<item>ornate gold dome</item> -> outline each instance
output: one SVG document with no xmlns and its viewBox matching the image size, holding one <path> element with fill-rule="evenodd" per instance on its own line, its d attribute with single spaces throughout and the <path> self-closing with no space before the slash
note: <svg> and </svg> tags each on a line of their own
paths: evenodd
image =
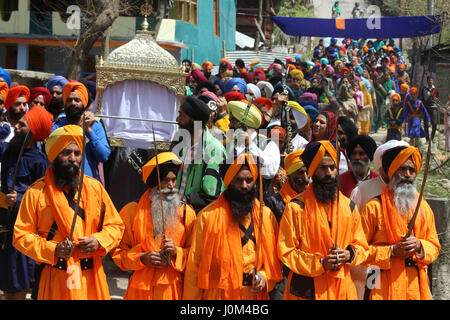
<svg viewBox="0 0 450 320">
<path fill-rule="evenodd" d="M 185 74 L 175 58 L 171 54 L 156 43 L 152 36 L 152 32 L 147 31 L 145 27 L 144 30 L 138 31 L 133 39 L 127 43 L 113 50 L 104 61 L 101 59 L 96 63 L 97 77 L 97 85 L 99 89 L 105 89 L 107 86 L 123 80 L 146 80 L 155 82 L 165 86 L 177 95 L 182 96 L 185 92 Z"/>
</svg>

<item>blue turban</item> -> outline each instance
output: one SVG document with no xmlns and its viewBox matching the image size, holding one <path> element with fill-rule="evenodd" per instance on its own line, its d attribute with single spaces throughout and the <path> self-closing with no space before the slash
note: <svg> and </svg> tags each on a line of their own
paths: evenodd
<svg viewBox="0 0 450 320">
<path fill-rule="evenodd" d="M 333 38 L 330 40 L 331 43 L 336 44 L 337 43 L 337 39 Z"/>
<path fill-rule="evenodd" d="M 304 105 L 301 100 L 300 103 L 303 107 L 306 112 L 310 118 L 313 123 L 315 119 L 319 113 L 318 109 L 313 105 L 313 102 L 316 106 L 317 104 L 317 102 L 313 101 L 304 101 Z"/>
<path fill-rule="evenodd" d="M 328 65 L 329 64 L 329 60 L 326 58 L 321 58 L 320 60 L 320 64 L 323 65 Z"/>
<path fill-rule="evenodd" d="M 362 67 L 358 65 L 358 66 L 355 67 L 355 71 L 361 75 L 363 74 L 363 68 Z"/>
<path fill-rule="evenodd" d="M 57 75 L 48 80 L 48 81 L 45 85 L 47 89 L 51 92 L 53 87 L 56 86 L 58 86 L 62 91 L 62 89 L 67 82 L 68 84 L 68 80 L 62 76 Z"/>
<path fill-rule="evenodd" d="M 247 85 L 245 81 L 241 78 L 232 78 L 226 82 L 224 86 L 224 92 L 226 93 L 230 92 L 235 85 L 239 88 L 242 94 L 245 95 L 247 92 Z"/>
<path fill-rule="evenodd" d="M 4 79 L 4 81 L 8 84 L 8 88 L 12 87 L 11 86 L 11 78 L 8 72 L 4 69 L 0 67 L 0 77 Z"/>
<path fill-rule="evenodd" d="M 296 56 L 295 54 L 295 60 L 301 60 L 302 59 L 302 55 L 301 54 L 297 54 Z"/>
<path fill-rule="evenodd" d="M 221 79 L 217 79 L 216 81 L 215 79 L 214 85 L 218 85 L 223 92 L 224 90 L 224 84 L 222 80 Z"/>
</svg>

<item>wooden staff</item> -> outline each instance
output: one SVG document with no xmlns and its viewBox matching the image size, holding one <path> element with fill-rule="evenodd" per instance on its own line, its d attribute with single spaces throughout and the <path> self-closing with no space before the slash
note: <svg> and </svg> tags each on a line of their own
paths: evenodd
<svg viewBox="0 0 450 320">
<path fill-rule="evenodd" d="M 156 161 L 157 176 L 159 192 L 161 210 L 162 224 L 163 228 L 162 232 L 163 238 L 164 241 L 165 237 L 165 223 L 163 207 L 162 193 L 160 173 L 159 167 L 158 154 L 158 150 L 157 148 L 155 135 L 153 123 L 152 122 L 153 142 L 154 146 L 156 155 L 155 157 Z M 162 249 L 161 248 L 160 253 L 167 258 L 168 266 L 171 266 L 170 252 L 167 252 Z"/>
<path fill-rule="evenodd" d="M 261 167 L 262 167 L 261 163 L 258 157 L 259 167 L 259 198 L 260 202 L 259 219 L 259 241 L 255 244 L 256 246 L 255 265 L 253 278 L 253 282 L 255 282 L 256 281 L 257 271 L 259 260 L 259 253 L 261 250 L 262 235 L 263 213 L 264 200 L 263 199 L 263 184 L 261 172 Z"/>
<path fill-rule="evenodd" d="M 428 143 L 427 156 L 422 184 L 421 189 L 416 207 L 413 215 L 411 219 L 408 224 L 408 231 L 404 238 L 407 238 L 412 235 L 415 223 L 420 207 L 421 202 L 425 188 L 428 173 L 430 157 L 431 153 L 431 143 L 432 145 L 431 138 L 430 138 Z"/>
<path fill-rule="evenodd" d="M 82 191 L 84 176 L 85 166 L 86 150 L 86 132 L 85 117 L 85 113 L 83 113 L 82 118 L 82 129 L 83 133 L 82 138 L 82 147 L 81 172 L 77 190 L 78 190 L 76 205 L 73 218 L 70 232 L 69 237 L 65 240 L 70 246 L 72 253 L 75 247 L 74 243 L 73 238 L 74 231 L 78 214 L 77 215 L 80 205 L 81 195 Z"/>
</svg>

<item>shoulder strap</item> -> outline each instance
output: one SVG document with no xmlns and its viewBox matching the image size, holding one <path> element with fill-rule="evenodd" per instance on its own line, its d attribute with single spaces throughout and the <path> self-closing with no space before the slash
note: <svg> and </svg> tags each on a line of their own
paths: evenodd
<svg viewBox="0 0 450 320">
<path fill-rule="evenodd" d="M 244 234 L 241 239 L 241 246 L 244 247 L 246 243 L 250 240 L 252 240 L 256 245 L 256 240 L 254 236 L 253 235 L 254 227 L 254 223 L 253 218 L 251 218 L 251 222 L 248 228 L 245 228 L 239 221 L 239 227 L 244 233 Z"/>
<path fill-rule="evenodd" d="M 291 199 L 291 202 L 293 202 L 297 204 L 303 208 L 304 210 L 305 203 L 300 200 L 296 198 Z"/>
</svg>

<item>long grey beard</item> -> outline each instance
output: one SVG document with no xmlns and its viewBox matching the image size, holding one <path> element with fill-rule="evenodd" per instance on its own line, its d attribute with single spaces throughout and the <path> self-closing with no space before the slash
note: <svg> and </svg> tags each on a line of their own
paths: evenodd
<svg viewBox="0 0 450 320">
<path fill-rule="evenodd" d="M 389 183 L 389 188 L 393 191 L 394 197 L 394 203 L 400 215 L 406 215 L 415 210 L 418 198 L 417 194 L 416 183 L 416 179 L 409 179 L 401 176 L 399 177 L 393 177 Z M 404 182 L 408 181 L 409 183 Z"/>
<path fill-rule="evenodd" d="M 161 190 L 162 198 L 162 205 L 164 214 L 164 224 L 162 218 L 161 203 L 158 187 L 153 189 L 150 193 L 151 208 L 151 212 L 153 225 L 153 231 L 155 239 L 157 235 L 164 233 L 164 225 L 165 223 L 166 230 L 174 230 L 178 221 L 177 208 L 181 205 L 180 201 L 180 197 L 178 193 L 178 189 L 170 189 L 166 188 Z"/>
</svg>

